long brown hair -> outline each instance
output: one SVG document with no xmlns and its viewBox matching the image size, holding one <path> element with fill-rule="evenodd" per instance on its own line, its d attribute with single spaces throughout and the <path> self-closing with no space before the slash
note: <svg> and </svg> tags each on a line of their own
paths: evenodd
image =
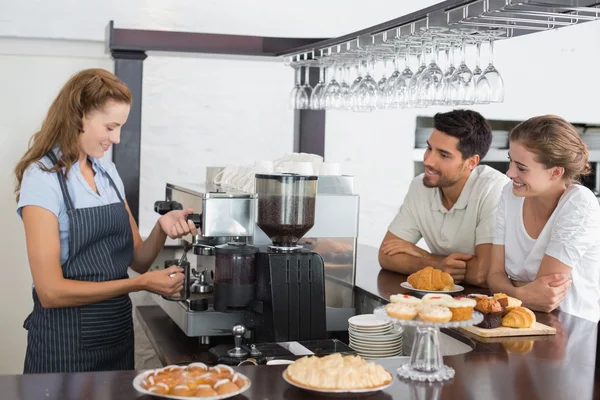
<svg viewBox="0 0 600 400">
<path fill-rule="evenodd" d="M 581 177 L 587 175 L 592 172 L 589 162 L 589 152 L 587 147 L 583 142 L 580 135 L 572 125 L 561 117 L 553 115 L 545 115 L 531 118 L 517 125 L 509 134 L 509 140 L 521 143 L 526 149 L 536 155 L 536 160 L 547 168 L 560 167 L 564 169 L 563 178 L 568 185 L 578 182 Z"/>
<path fill-rule="evenodd" d="M 37 162 L 44 171 L 55 172 L 65 167 L 65 176 L 80 157 L 79 136 L 83 128 L 83 117 L 90 112 L 102 109 L 107 102 L 111 100 L 121 103 L 132 104 L 132 94 L 125 84 L 109 71 L 102 69 L 95 68 L 83 70 L 72 76 L 63 87 L 51 105 L 39 131 L 33 135 L 30 141 L 28 150 L 17 164 L 14 171 L 16 178 L 15 196 L 18 202 L 24 172 L 33 162 Z M 40 160 L 55 147 L 59 147 L 58 162 L 49 168 L 41 164 Z"/>
</svg>

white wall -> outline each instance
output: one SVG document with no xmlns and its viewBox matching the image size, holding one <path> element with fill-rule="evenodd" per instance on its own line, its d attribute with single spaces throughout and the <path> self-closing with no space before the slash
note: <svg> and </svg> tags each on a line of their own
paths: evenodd
<svg viewBox="0 0 600 400">
<path fill-rule="evenodd" d="M 228 0 L 164 2 L 159 0 L 99 1 L 55 0 L 51 1 L 0 1 L 0 37 L 18 37 L 31 39 L 0 39 L 0 119 L 2 183 L 6 188 L 0 198 L 3 227 L 1 247 L 5 256 L 5 277 L 0 284 L 0 333 L 3 340 L 0 344 L 0 373 L 18 373 L 22 367 L 25 339 L 22 322 L 31 308 L 30 283 L 22 226 L 15 214 L 11 172 L 29 137 L 40 124 L 47 107 L 61 85 L 76 70 L 96 66 L 112 69 L 112 61 L 102 51 L 106 25 L 112 18 L 118 27 L 280 36 L 335 36 L 392 18 L 436 2 L 431 0 L 404 2 L 388 0 L 359 9 L 342 0 L 325 2 L 313 0 L 294 3 L 269 0 L 246 2 Z M 164 180 L 184 181 L 203 177 L 206 165 L 249 162 L 258 158 L 275 158 L 292 148 L 292 112 L 285 107 L 292 82 L 292 72 L 281 64 L 262 61 L 233 61 L 210 57 L 151 54 L 145 62 L 142 133 L 142 232 L 149 230 L 155 218 L 150 208 L 155 199 L 163 197 Z M 497 44 L 495 64 L 505 78 L 507 94 L 505 104 L 475 107 L 487 117 L 497 119 L 522 119 L 540 113 L 556 113 L 574 122 L 598 122 L 596 99 L 600 83 L 593 74 L 600 60 L 600 24 L 591 23 L 554 32 L 542 33 Z M 412 150 L 416 115 L 431 115 L 440 109 L 383 111 L 367 114 L 332 112 L 327 113 L 326 158 L 343 162 L 345 172 L 355 174 L 357 191 L 361 196 L 360 242 L 378 246 L 388 224 L 401 202 L 413 173 Z M 69 42 L 56 39 L 89 40 L 97 42 Z M 297 22 L 298 15 L 312 23 Z M 36 38 L 55 39 L 44 43 Z"/>
<path fill-rule="evenodd" d="M 0 37 L 0 185 L 4 188 L 0 193 L 0 209 L 2 224 L 0 232 L 0 248 L 3 255 L 3 276 L 0 280 L 0 336 L 0 373 L 18 373 L 22 370 L 26 341 L 25 331 L 22 327 L 25 318 L 32 308 L 31 291 L 31 276 L 27 259 L 23 226 L 15 211 L 14 184 L 13 168 L 25 151 L 30 137 L 40 126 L 47 109 L 64 82 L 75 72 L 83 68 L 98 67 L 113 70 L 113 64 L 105 54 L 101 44 L 89 42 L 65 42 L 22 39 L 5 39 Z"/>
</svg>

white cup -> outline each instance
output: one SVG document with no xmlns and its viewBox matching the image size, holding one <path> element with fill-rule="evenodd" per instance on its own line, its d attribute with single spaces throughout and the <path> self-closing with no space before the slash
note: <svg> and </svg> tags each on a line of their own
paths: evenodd
<svg viewBox="0 0 600 400">
<path fill-rule="evenodd" d="M 341 169 L 341 165 L 340 163 L 332 162 L 323 162 L 320 167 L 319 174 L 319 175 L 326 176 L 338 176 L 342 175 Z"/>
<path fill-rule="evenodd" d="M 292 163 L 291 168 L 292 169 L 290 172 L 300 175 L 314 175 L 313 165 L 312 162 L 306 161 L 297 161 Z"/>
<path fill-rule="evenodd" d="M 268 174 L 273 173 L 274 169 L 274 164 L 272 161 L 264 160 L 259 160 L 261 161 L 256 161 L 254 164 L 254 173 L 257 174 Z"/>
</svg>

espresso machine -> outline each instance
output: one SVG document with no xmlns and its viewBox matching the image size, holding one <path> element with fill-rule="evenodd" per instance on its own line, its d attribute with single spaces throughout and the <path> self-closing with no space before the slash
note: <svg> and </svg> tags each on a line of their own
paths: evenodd
<svg viewBox="0 0 600 400">
<path fill-rule="evenodd" d="M 167 298 L 155 295 L 155 300 L 187 336 L 198 337 L 202 343 L 212 343 L 217 336 L 236 336 L 234 354 L 250 353 L 249 348 L 244 351 L 239 345 L 244 337 L 247 343 L 256 343 L 315 340 L 326 338 L 331 332 L 347 330 L 347 319 L 355 313 L 353 294 L 358 226 L 358 196 L 353 194 L 353 177 L 323 177 L 288 174 L 259 175 L 255 177 L 255 192 L 249 193 L 209 184 L 185 185 L 167 183 L 165 200 L 155 202 L 155 211 L 162 214 L 174 209 L 193 208 L 197 214 L 189 216 L 198 228 L 199 234 L 184 241 L 183 256 L 165 262 L 184 266 L 187 280 L 179 297 Z"/>
</svg>

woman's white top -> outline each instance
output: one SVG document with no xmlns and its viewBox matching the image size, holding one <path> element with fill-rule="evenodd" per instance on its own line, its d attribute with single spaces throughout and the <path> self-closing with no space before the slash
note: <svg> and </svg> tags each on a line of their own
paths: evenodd
<svg viewBox="0 0 600 400">
<path fill-rule="evenodd" d="M 505 186 L 499 203 L 494 244 L 505 246 L 505 270 L 510 279 L 529 283 L 535 279 L 544 255 L 553 257 L 571 268 L 571 286 L 559 309 L 570 314 L 596 322 L 600 321 L 600 204 L 594 194 L 586 187 L 579 185 L 571 185 L 561 197 L 557 206 L 537 239 L 531 238 L 525 228 L 523 220 L 523 197 L 517 197 L 512 193 L 512 182 Z"/>
</svg>

